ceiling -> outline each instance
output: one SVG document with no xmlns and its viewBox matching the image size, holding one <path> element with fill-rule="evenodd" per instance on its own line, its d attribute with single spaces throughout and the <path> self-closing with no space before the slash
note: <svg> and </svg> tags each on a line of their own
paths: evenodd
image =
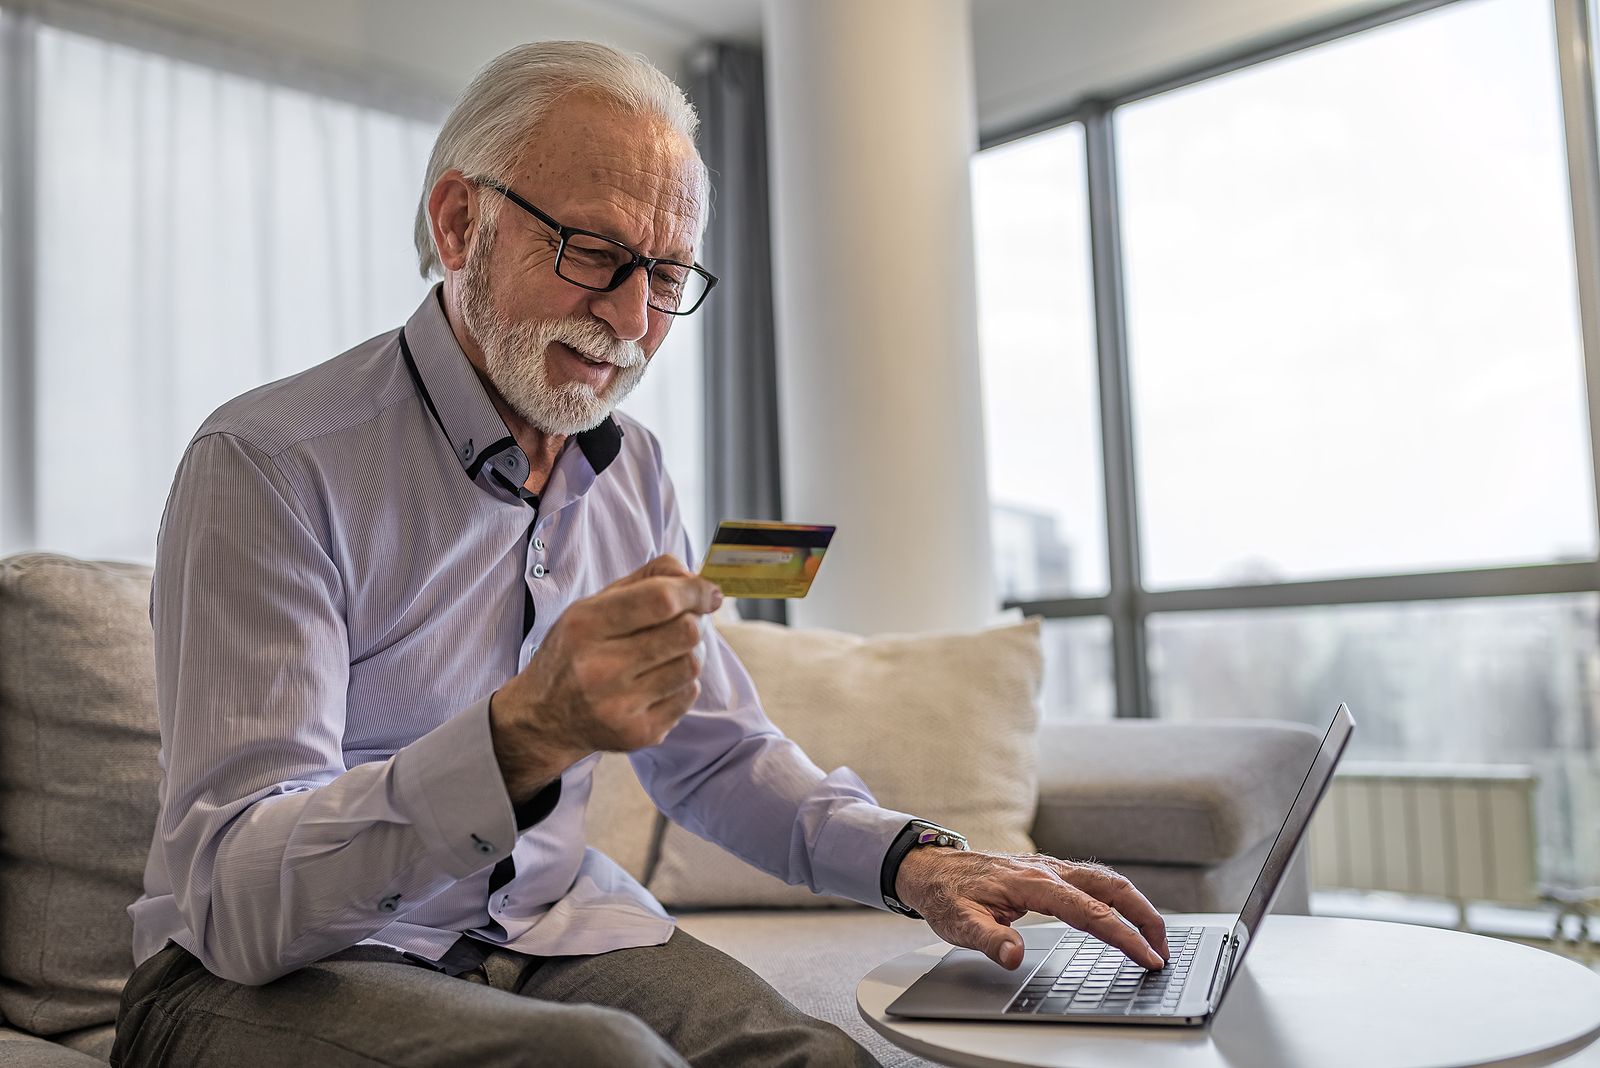
<svg viewBox="0 0 1600 1068">
<path fill-rule="evenodd" d="M 972 0 L 974 79 L 980 132 L 992 132 L 1058 109 L 1087 95 L 1126 88 L 1262 42 L 1394 4 L 1395 0 L 1115 0 Z M 763 0 L 602 0 L 593 6 L 635 19 L 640 26 L 692 40 L 711 37 L 760 43 Z M 806 4 L 814 0 L 781 0 Z"/>
<path fill-rule="evenodd" d="M 762 13 L 762 0 L 602 0 L 611 7 L 698 37 L 739 40 L 749 43 L 759 43 L 761 39 Z"/>
</svg>

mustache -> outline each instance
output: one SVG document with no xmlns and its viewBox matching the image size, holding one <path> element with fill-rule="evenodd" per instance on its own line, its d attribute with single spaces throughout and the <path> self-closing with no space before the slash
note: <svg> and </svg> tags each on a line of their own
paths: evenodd
<svg viewBox="0 0 1600 1068">
<path fill-rule="evenodd" d="M 545 344 L 561 342 L 589 359 L 612 364 L 620 368 L 627 369 L 643 366 L 647 359 L 639 342 L 621 340 L 615 337 L 605 325 L 593 317 L 572 316 L 536 325 L 531 333 Z"/>
</svg>

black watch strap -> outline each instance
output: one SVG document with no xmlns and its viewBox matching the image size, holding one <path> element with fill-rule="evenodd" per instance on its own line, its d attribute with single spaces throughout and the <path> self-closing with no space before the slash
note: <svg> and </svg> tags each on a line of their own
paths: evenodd
<svg viewBox="0 0 1600 1068">
<path fill-rule="evenodd" d="M 923 820 L 910 820 L 890 845 L 883 862 L 880 878 L 880 888 L 885 907 L 894 912 L 915 919 L 922 918 L 918 912 L 899 901 L 894 895 L 898 872 L 904 858 L 913 849 L 922 845 L 942 846 L 964 850 L 969 847 L 966 838 L 958 833 Z"/>
</svg>

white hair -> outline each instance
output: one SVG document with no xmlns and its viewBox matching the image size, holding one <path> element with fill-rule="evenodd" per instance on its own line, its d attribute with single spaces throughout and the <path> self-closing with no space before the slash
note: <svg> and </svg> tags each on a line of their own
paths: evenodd
<svg viewBox="0 0 1600 1068">
<path fill-rule="evenodd" d="M 526 151 L 534 129 L 559 99 L 575 91 L 592 92 L 611 100 L 628 112 L 661 118 L 693 144 L 699 118 L 680 87 L 642 56 L 592 42 L 550 41 L 518 45 L 495 58 L 479 71 L 447 116 L 431 152 L 414 223 L 414 238 L 421 275 L 426 279 L 443 273 L 433 239 L 427 203 L 432 189 L 444 172 L 455 168 L 470 176 L 504 175 Z M 703 189 L 707 186 L 705 165 L 699 162 Z"/>
</svg>

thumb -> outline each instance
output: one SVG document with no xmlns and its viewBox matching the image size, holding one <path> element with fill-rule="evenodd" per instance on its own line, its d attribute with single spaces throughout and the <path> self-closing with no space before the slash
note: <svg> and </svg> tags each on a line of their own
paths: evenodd
<svg viewBox="0 0 1600 1068">
<path fill-rule="evenodd" d="M 968 930 L 972 936 L 969 946 L 979 950 L 1004 968 L 1014 970 L 1022 963 L 1024 949 L 1022 936 L 1009 925 L 1001 924 L 985 911 L 973 910 L 968 915 Z"/>
<path fill-rule="evenodd" d="M 715 612 L 724 603 L 724 595 L 715 583 L 695 575 L 675 555 L 663 554 L 653 559 L 631 575 L 619 580 L 615 585 L 622 586 L 654 577 L 681 578 L 693 579 L 701 599 L 701 613 Z"/>
</svg>

